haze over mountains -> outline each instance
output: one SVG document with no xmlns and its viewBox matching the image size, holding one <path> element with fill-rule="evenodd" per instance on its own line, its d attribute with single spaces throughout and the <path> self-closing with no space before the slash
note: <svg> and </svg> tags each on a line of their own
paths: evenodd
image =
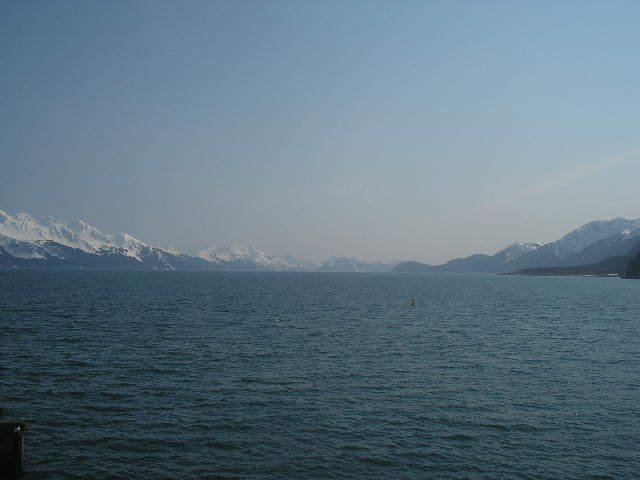
<svg viewBox="0 0 640 480">
<path fill-rule="evenodd" d="M 297 258 L 290 255 L 274 255 L 252 246 L 238 245 L 222 247 L 211 246 L 192 252 L 181 252 L 174 249 L 153 246 L 125 233 L 110 235 L 83 221 L 63 222 L 51 217 L 37 219 L 26 213 L 12 215 L 0 210 L 0 268 L 130 269 L 135 270 L 211 270 L 365 272 L 498 273 L 506 273 L 529 269 L 554 267 L 559 268 L 595 264 L 614 257 L 621 257 L 613 263 L 603 263 L 603 270 L 628 261 L 640 243 L 640 220 L 615 219 L 588 223 L 553 242 L 545 244 L 535 242 L 515 243 L 492 255 L 479 254 L 457 259 L 435 266 L 413 261 L 392 263 L 366 262 L 356 257 L 331 257 L 322 263 Z"/>
</svg>

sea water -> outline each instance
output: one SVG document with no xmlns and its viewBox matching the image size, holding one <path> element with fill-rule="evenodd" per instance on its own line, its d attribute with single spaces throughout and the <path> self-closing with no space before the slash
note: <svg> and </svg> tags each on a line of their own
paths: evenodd
<svg viewBox="0 0 640 480">
<path fill-rule="evenodd" d="M 0 271 L 0 405 L 6 417 L 27 421 L 25 460 L 27 479 L 223 479 L 412 479 L 549 479 L 590 478 L 633 479 L 640 474 L 640 281 L 603 278 L 541 278 L 485 275 L 422 275 L 384 274 Z"/>
</svg>

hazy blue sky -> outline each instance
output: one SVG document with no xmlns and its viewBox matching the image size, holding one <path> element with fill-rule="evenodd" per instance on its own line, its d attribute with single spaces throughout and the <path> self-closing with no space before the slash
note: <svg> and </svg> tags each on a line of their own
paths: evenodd
<svg viewBox="0 0 640 480">
<path fill-rule="evenodd" d="M 483 1 L 292 1 L 166 2 L 154 1 L 0 2 L 0 209 L 71 219 L 82 218 L 109 232 L 126 231 L 153 244 L 190 248 L 245 242 L 273 251 L 321 260 L 331 254 L 360 256 L 368 260 L 415 259 L 433 263 L 476 252 L 492 253 L 514 241 L 549 241 L 590 220 L 617 217 L 639 218 L 640 131 L 640 2 Z"/>
</svg>

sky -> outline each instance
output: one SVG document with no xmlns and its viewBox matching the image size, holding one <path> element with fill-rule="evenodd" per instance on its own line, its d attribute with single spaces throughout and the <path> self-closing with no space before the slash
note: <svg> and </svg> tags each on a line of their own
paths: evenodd
<svg viewBox="0 0 640 480">
<path fill-rule="evenodd" d="M 0 2 L 0 209 L 70 220 L 81 218 L 109 233 L 124 231 L 155 245 L 191 249 L 239 243 L 251 244 L 268 251 L 321 261 L 333 254 L 385 261 L 413 259 L 433 264 L 474 253 L 494 253 L 512 242 L 551 241 L 590 220 L 640 216 L 637 188 L 640 175 L 640 28 L 640 1 L 297 1 L 6 1 Z"/>
</svg>

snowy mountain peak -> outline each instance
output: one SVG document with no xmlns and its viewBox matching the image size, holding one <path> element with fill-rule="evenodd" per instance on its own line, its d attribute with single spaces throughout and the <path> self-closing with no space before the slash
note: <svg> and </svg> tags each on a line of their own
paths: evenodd
<svg viewBox="0 0 640 480">
<path fill-rule="evenodd" d="M 18 212 L 15 217 L 20 220 L 34 220 L 34 217 L 33 217 L 27 213 L 23 212 Z"/>
<path fill-rule="evenodd" d="M 114 242 L 120 246 L 125 247 L 125 246 L 145 244 L 139 240 L 131 235 L 126 233 L 119 233 L 112 237 Z"/>
<path fill-rule="evenodd" d="M 219 247 L 211 245 L 201 250 L 195 252 L 195 256 L 216 264 L 229 263 L 234 263 L 250 265 L 257 265 L 260 269 L 281 270 L 303 270 L 307 269 L 306 262 L 298 261 L 292 257 L 283 257 L 270 254 L 251 245 L 237 244 L 235 245 Z"/>
<path fill-rule="evenodd" d="M 370 263 L 356 257 L 342 257 L 334 255 L 329 258 L 319 267 L 319 271 L 330 272 L 382 272 L 389 271 L 391 267 L 390 265 L 377 262 Z"/>
<path fill-rule="evenodd" d="M 518 242 L 510 245 L 504 249 L 496 253 L 494 257 L 498 258 L 506 262 L 509 262 L 523 255 L 539 248 L 544 244 L 537 242 Z"/>
<path fill-rule="evenodd" d="M 619 234 L 626 230 L 632 231 L 640 227 L 640 219 L 630 220 L 619 217 L 611 220 L 599 220 L 587 223 L 569 233 L 553 243 L 553 249 L 556 254 L 562 258 L 577 252 L 598 241 L 611 236 Z"/>
<path fill-rule="evenodd" d="M 362 264 L 367 263 L 362 260 L 356 257 L 344 256 L 333 255 L 327 259 L 324 263 L 324 265 L 331 266 L 336 266 L 346 264 Z"/>
<path fill-rule="evenodd" d="M 217 248 L 213 245 L 211 245 L 201 250 L 193 252 L 193 255 L 197 257 L 202 258 L 208 261 L 212 260 L 217 258 L 216 255 Z"/>
<path fill-rule="evenodd" d="M 181 251 L 177 249 L 171 245 L 161 249 L 168 253 L 176 256 L 185 255 L 184 252 Z"/>
<path fill-rule="evenodd" d="M 116 248 L 124 249 L 128 255 L 138 259 L 141 248 L 149 246 L 125 233 L 113 236 L 105 234 L 97 228 L 81 220 L 68 223 L 58 220 L 51 215 L 39 220 L 27 213 L 21 212 L 13 216 L 3 211 L 0 215 L 0 235 L 16 240 L 26 242 L 33 242 L 52 241 L 71 248 L 75 248 L 88 253 L 96 253 L 102 250 L 110 250 Z"/>
</svg>

